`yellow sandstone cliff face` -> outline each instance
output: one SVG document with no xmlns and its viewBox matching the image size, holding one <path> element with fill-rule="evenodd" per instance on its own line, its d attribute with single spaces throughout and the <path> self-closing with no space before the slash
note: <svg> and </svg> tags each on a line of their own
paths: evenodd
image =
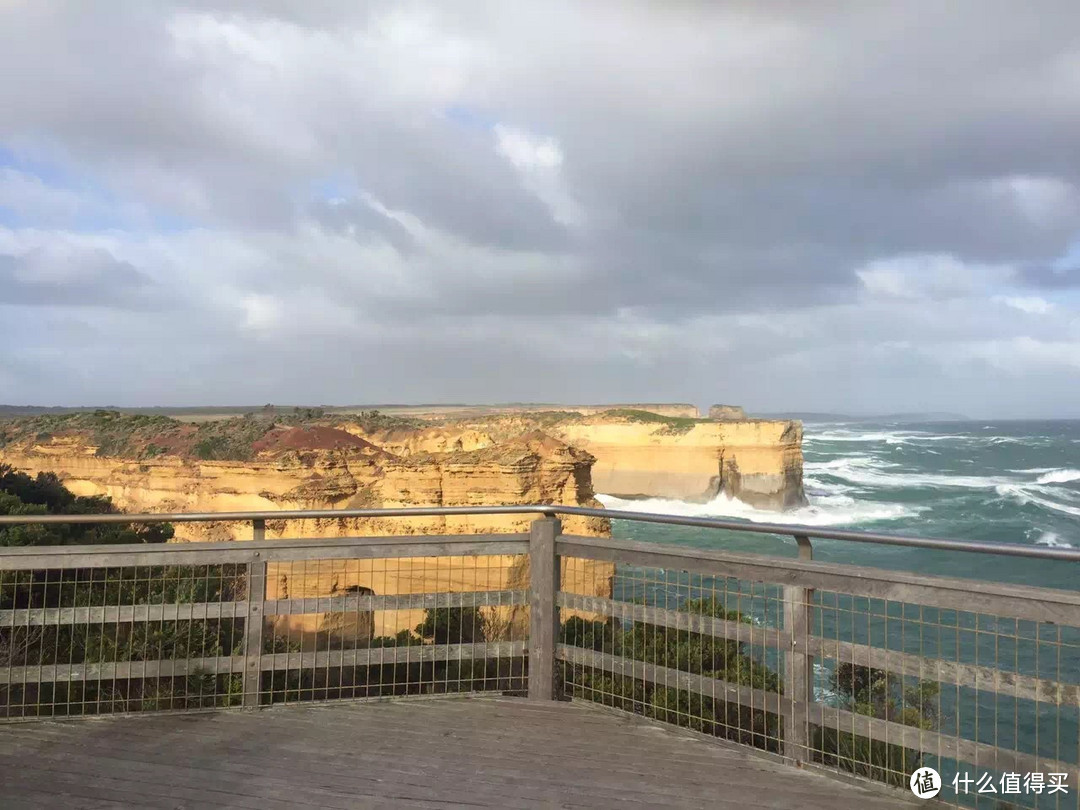
<svg viewBox="0 0 1080 810">
<path fill-rule="evenodd" d="M 200 512 L 527 504 L 542 503 L 599 506 L 593 496 L 589 471 L 593 459 L 586 453 L 542 434 L 535 433 L 470 452 L 424 453 L 402 458 L 374 446 L 276 448 L 259 453 L 252 461 L 208 461 L 165 455 L 135 460 L 96 455 L 97 447 L 78 437 L 53 437 L 49 442 L 0 449 L 0 460 L 28 473 L 55 472 L 76 495 L 108 495 L 122 509 L 129 512 Z M 317 537 L 504 532 L 525 532 L 534 516 L 499 515 L 369 519 L 285 520 L 267 522 L 267 537 Z M 250 540 L 250 524 L 219 524 L 176 524 L 177 537 L 186 540 Z M 602 518 L 565 518 L 566 532 L 599 537 L 609 530 Z"/>
<path fill-rule="evenodd" d="M 404 459 L 336 429 L 285 429 L 250 461 L 205 461 L 168 454 L 134 460 L 97 455 L 97 447 L 81 436 L 55 436 L 46 441 L 8 445 L 0 450 L 0 460 L 28 473 L 55 472 L 74 493 L 82 495 L 106 495 L 127 512 L 198 512 L 422 506 L 505 505 L 542 503 L 599 506 L 593 497 L 589 472 L 593 457 L 550 437 L 535 432 L 469 452 L 417 453 Z M 527 556 L 484 556 L 393 559 L 373 561 L 329 560 L 268 564 L 267 598 L 305 598 L 363 593 L 387 594 L 516 589 L 528 582 Z M 266 521 L 266 538 L 527 532 L 534 515 Z M 319 613 L 281 618 L 270 629 L 289 648 L 315 649 L 340 642 L 414 629 L 424 618 L 422 609 L 358 614 Z M 180 540 L 250 540 L 251 524 L 179 524 L 174 525 Z M 610 597 L 613 566 L 605 563 L 578 564 L 572 574 L 579 591 Z M 520 634 L 525 621 L 523 608 L 482 608 L 488 619 Z M 563 520 L 566 533 L 605 536 L 610 529 L 605 519 L 572 517 Z"/>
<path fill-rule="evenodd" d="M 469 420 L 452 420 L 417 431 L 379 431 L 359 434 L 402 456 L 450 447 L 487 447 L 530 429 L 540 429 L 569 445 L 586 451 L 596 459 L 591 469 L 592 485 L 596 492 L 623 497 L 659 497 L 700 502 L 724 493 L 759 508 L 780 511 L 805 504 L 802 480 L 802 428 L 799 422 L 782 420 L 728 419 L 722 421 L 685 418 L 652 418 L 639 412 L 622 410 L 590 415 L 520 413 Z"/>
<path fill-rule="evenodd" d="M 583 448 L 596 458 L 591 474 L 596 492 L 624 497 L 656 497 L 703 501 L 724 493 L 757 507 L 776 510 L 793 508 L 805 504 L 802 482 L 801 426 L 798 422 L 757 420 L 718 422 L 697 422 L 679 429 L 647 422 L 603 421 L 601 416 L 578 423 L 554 425 L 550 432 L 572 445 Z"/>
</svg>

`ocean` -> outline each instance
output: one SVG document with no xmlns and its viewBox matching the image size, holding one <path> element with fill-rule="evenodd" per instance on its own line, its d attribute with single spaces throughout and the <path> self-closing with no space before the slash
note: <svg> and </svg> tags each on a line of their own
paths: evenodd
<svg viewBox="0 0 1080 810">
<path fill-rule="evenodd" d="M 660 499 L 628 500 L 598 495 L 607 508 L 763 522 L 868 530 L 904 535 L 1049 547 L 1080 547 L 1080 420 L 922 423 L 806 423 L 804 481 L 809 505 L 783 513 L 755 509 L 723 496 L 705 504 Z M 892 602 L 885 611 L 866 619 L 867 602 L 837 597 L 819 610 L 821 636 L 879 646 L 1075 683 L 1080 669 L 1080 629 L 1002 619 L 925 608 L 912 612 Z M 1080 723 L 1076 708 L 1038 704 L 959 685 L 942 685 L 936 704 L 941 729 L 967 738 L 1072 762 L 1079 755 Z M 1080 590 L 1080 563 L 814 539 L 815 560 L 951 577 Z M 627 539 L 788 556 L 797 555 L 793 538 L 613 520 L 613 535 Z M 649 573 L 627 569 L 615 581 L 617 599 L 642 598 L 648 603 L 669 605 L 689 595 L 687 577 L 656 569 Z M 815 662 L 816 699 L 834 704 L 841 699 L 832 689 L 834 661 Z M 767 599 L 735 597 L 734 605 L 756 624 L 775 625 Z M 929 757 L 948 783 L 963 768 L 953 760 Z M 723 578 L 701 581 L 702 596 L 723 588 Z M 778 666 L 775 654 L 767 650 L 759 657 L 770 667 Z M 960 797 L 961 804 L 972 804 L 974 797 Z"/>
<path fill-rule="evenodd" d="M 982 421 L 927 423 L 879 423 L 809 422 L 804 425 L 804 485 L 810 505 L 786 513 L 758 510 L 723 495 L 705 504 L 662 499 L 626 500 L 603 495 L 598 497 L 608 508 L 764 522 L 866 530 L 936 538 L 1080 548 L 1080 420 L 1061 421 Z M 814 559 L 923 573 L 1080 590 L 1080 564 L 852 543 L 845 541 L 814 540 Z M 613 535 L 627 539 L 794 556 L 794 540 L 771 536 L 614 521 Z"/>
</svg>

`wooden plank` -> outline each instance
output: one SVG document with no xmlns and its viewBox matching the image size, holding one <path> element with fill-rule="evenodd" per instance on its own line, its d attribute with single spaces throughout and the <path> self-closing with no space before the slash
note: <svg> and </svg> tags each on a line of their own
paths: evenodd
<svg viewBox="0 0 1080 810">
<path fill-rule="evenodd" d="M 528 549 L 528 534 L 508 534 L 357 537 L 215 542 L 170 543 L 154 545 L 0 547 L 0 570 L 67 569 L 77 568 L 176 565 L 207 565 L 248 562 L 258 550 L 263 561 L 319 559 L 354 559 L 441 556 L 490 556 L 524 554 Z"/>
<path fill-rule="evenodd" d="M 704 696 L 783 716 L 790 716 L 790 700 L 775 692 L 770 692 L 717 679 L 573 646 L 559 644 L 556 650 L 557 659 L 578 665 L 586 666 L 634 679 L 646 681 L 663 687 L 691 692 Z"/>
<path fill-rule="evenodd" d="M 237 618 L 246 616 L 248 608 L 246 600 L 239 602 L 190 603 L 93 607 L 43 608 L 4 610 L 0 611 L 0 627 L 48 626 L 82 624 L 104 624 Z"/>
<path fill-rule="evenodd" d="M 249 606 L 243 641 L 245 664 L 243 679 L 243 704 L 245 708 L 256 708 L 260 702 L 262 672 L 261 661 L 265 623 L 263 608 L 266 594 L 267 564 L 261 561 L 253 561 L 248 564 L 247 579 L 247 592 Z"/>
<path fill-rule="evenodd" d="M 107 624 L 158 621 L 196 620 L 246 617 L 249 604 L 245 601 L 232 602 L 90 607 L 17 609 L 0 611 L 0 627 L 41 626 L 83 624 Z M 264 601 L 264 615 L 282 615 L 333 612 L 360 612 L 381 610 L 423 609 L 439 607 L 470 607 L 526 604 L 526 591 L 520 589 L 466 592 L 389 595 L 354 595 L 273 600 Z"/>
<path fill-rule="evenodd" d="M 266 654 L 259 655 L 259 667 L 262 671 L 303 669 L 477 659 L 492 657 L 525 657 L 526 642 L 487 642 L 478 644 L 425 645 L 347 650 Z M 224 673 L 247 671 L 247 657 L 243 655 L 206 658 L 85 664 L 64 664 L 0 668 L 0 684 L 85 681 L 185 675 L 197 672 Z"/>
<path fill-rule="evenodd" d="M 290 706 L 253 713 L 225 712 L 194 717 L 152 716 L 99 718 L 87 723 L 33 723 L 16 726 L 0 739 L 0 767 L 7 776 L 4 795 L 10 805 L 26 797 L 41 806 L 94 804 L 118 797 L 128 804 L 255 807 L 309 807 L 460 806 L 507 808 L 547 807 L 716 807 L 725 810 L 861 810 L 907 806 L 911 794 L 871 790 L 790 768 L 744 747 L 577 702 L 444 698 L 354 705 Z M 358 751 L 364 753 L 364 767 L 356 767 Z"/>
<path fill-rule="evenodd" d="M 1043 702 L 1060 706 L 1080 706 L 1080 684 L 1061 682 L 970 664 L 926 657 L 860 644 L 817 638 L 810 638 L 810 649 L 817 656 L 845 663 L 854 663 L 903 675 L 997 693 L 1012 697 Z"/>
<path fill-rule="evenodd" d="M 556 600 L 556 594 L 559 590 L 560 564 L 556 552 L 556 539 L 561 533 L 561 522 L 553 518 L 540 518 L 531 524 L 530 557 L 530 628 L 528 694 L 530 701 L 550 701 L 556 696 L 555 677 L 555 649 L 559 619 L 559 610 Z"/>
<path fill-rule="evenodd" d="M 790 634 L 785 631 L 676 610 L 670 610 L 632 603 L 621 602 L 601 597 L 594 597 L 564 592 L 560 592 L 556 598 L 560 607 L 615 617 L 624 620 L 641 622 L 723 638 L 751 644 L 786 650 L 790 645 Z"/>
<path fill-rule="evenodd" d="M 1032 621 L 1053 623 L 1080 627 L 1080 592 L 912 574 L 878 569 L 769 556 L 597 538 L 587 538 L 563 535 L 557 543 L 558 554 L 565 556 L 729 577 L 755 582 L 797 586 L 838 593 Z"/>
<path fill-rule="evenodd" d="M 373 666 L 388 664 L 465 660 L 501 657 L 524 657 L 526 650 L 526 642 L 487 642 L 472 644 L 423 645 L 310 652 L 294 652 L 261 655 L 261 666 L 263 670 L 276 670 L 316 669 L 328 667 Z"/>
<path fill-rule="evenodd" d="M 991 745 L 851 712 L 847 710 L 812 703 L 808 708 L 809 722 L 815 725 L 840 731 L 946 758 L 954 759 L 983 768 L 1022 773 L 1035 772 L 1061 772 L 1070 774 L 1069 783 L 1075 786 L 1078 773 L 1078 765 Z"/>
<path fill-rule="evenodd" d="M 181 676 L 198 673 L 221 674 L 244 671 L 245 656 L 220 656 L 187 659 L 44 665 L 0 668 L 0 684 L 12 684 L 83 681 Z"/>
<path fill-rule="evenodd" d="M 528 603 L 526 590 L 503 589 L 487 591 L 384 595 L 356 595 L 270 600 L 265 601 L 264 615 L 292 615 L 331 612 L 365 612 L 383 610 L 392 610 L 524 605 Z"/>
</svg>

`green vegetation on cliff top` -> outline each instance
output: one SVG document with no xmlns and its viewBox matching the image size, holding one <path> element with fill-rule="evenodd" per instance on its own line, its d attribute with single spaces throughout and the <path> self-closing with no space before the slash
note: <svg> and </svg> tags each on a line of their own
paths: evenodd
<svg viewBox="0 0 1080 810">
<path fill-rule="evenodd" d="M 258 412 L 196 424 L 161 415 L 134 414 L 111 410 L 84 411 L 71 413 L 51 413 L 0 421 L 0 447 L 31 441 L 42 444 L 64 436 L 80 437 L 96 447 L 97 456 L 142 459 L 171 455 L 208 460 L 247 461 L 255 456 L 254 445 L 270 431 L 279 426 L 296 427 L 336 424 L 346 421 L 359 425 L 366 431 L 418 427 L 420 420 L 388 416 L 376 411 L 367 411 L 354 415 L 329 417 L 319 408 L 295 408 L 287 412 L 268 406 Z"/>
</svg>

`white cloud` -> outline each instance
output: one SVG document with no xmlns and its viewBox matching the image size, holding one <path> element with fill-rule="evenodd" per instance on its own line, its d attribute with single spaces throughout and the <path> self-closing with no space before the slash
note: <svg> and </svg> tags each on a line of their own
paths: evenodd
<svg viewBox="0 0 1080 810">
<path fill-rule="evenodd" d="M 518 172 L 524 187 L 534 194 L 548 206 L 555 221 L 568 226 L 584 225 L 584 213 L 579 205 L 565 189 L 560 170 L 564 159 L 563 153 L 557 141 L 551 137 L 539 139 L 518 128 L 499 123 L 494 126 L 497 153 L 506 159 Z"/>
<path fill-rule="evenodd" d="M 751 407 L 847 410 L 853 396 L 865 411 L 953 407 L 1019 413 L 1076 387 L 1075 367 L 1066 362 L 1080 334 L 1071 270 L 1036 275 L 1023 268 L 1049 268 L 1080 231 L 1080 168 L 1075 156 L 1080 107 L 1073 2 L 1051 2 L 1035 16 L 1020 6 L 957 0 L 926 12 L 912 4 L 746 4 L 580 3 L 290 3 L 206 0 L 146 4 L 0 3 L 0 72 L 20 79 L 0 84 L 0 160 L 51 168 L 39 176 L 0 168 L 0 273 L 10 280 L 0 315 L 0 339 L 10 357 L 52 359 L 7 366 L 0 396 L 60 402 L 275 400 L 297 390 L 316 400 L 557 398 L 561 389 L 588 399 L 676 397 L 742 399 Z M 62 327 L 61 315 L 86 320 L 89 339 Z M 199 372 L 177 380 L 177 366 Z"/>
<path fill-rule="evenodd" d="M 1050 226 L 1060 223 L 1074 221 L 1080 209 L 1080 191 L 1071 183 L 1059 178 L 1027 175 L 1022 174 L 992 179 L 985 184 L 991 194 L 1013 206 L 1017 212 L 1035 225 Z"/>
<path fill-rule="evenodd" d="M 963 297 L 1005 281 L 1015 273 L 1010 266 L 968 263 L 946 253 L 902 256 L 872 261 L 854 271 L 863 289 L 869 296 L 904 299 Z"/>
<path fill-rule="evenodd" d="M 268 331 L 276 328 L 281 325 L 285 312 L 285 308 L 283 302 L 274 296 L 254 293 L 242 297 L 239 302 L 239 306 L 243 314 L 243 327 L 250 330 L 259 331 Z"/>
<path fill-rule="evenodd" d="M 1038 296 L 995 296 L 994 300 L 1004 305 L 1028 314 L 1037 314 L 1041 315 L 1050 312 L 1054 306 L 1043 298 Z"/>
<path fill-rule="evenodd" d="M 71 190 L 51 187 L 44 183 L 40 178 L 13 168 L 0 166 L 0 208 L 6 208 L 21 216 L 37 223 L 69 220 L 87 208 L 87 201 L 85 197 Z"/>
<path fill-rule="evenodd" d="M 968 360 L 975 359 L 981 360 L 998 369 L 1017 375 L 1043 369 L 1056 370 L 1071 374 L 1080 371 L 1080 341 L 1056 340 L 1042 340 L 1027 336 L 1019 336 L 1008 339 L 978 341 L 958 345 L 954 348 L 959 358 Z"/>
</svg>

